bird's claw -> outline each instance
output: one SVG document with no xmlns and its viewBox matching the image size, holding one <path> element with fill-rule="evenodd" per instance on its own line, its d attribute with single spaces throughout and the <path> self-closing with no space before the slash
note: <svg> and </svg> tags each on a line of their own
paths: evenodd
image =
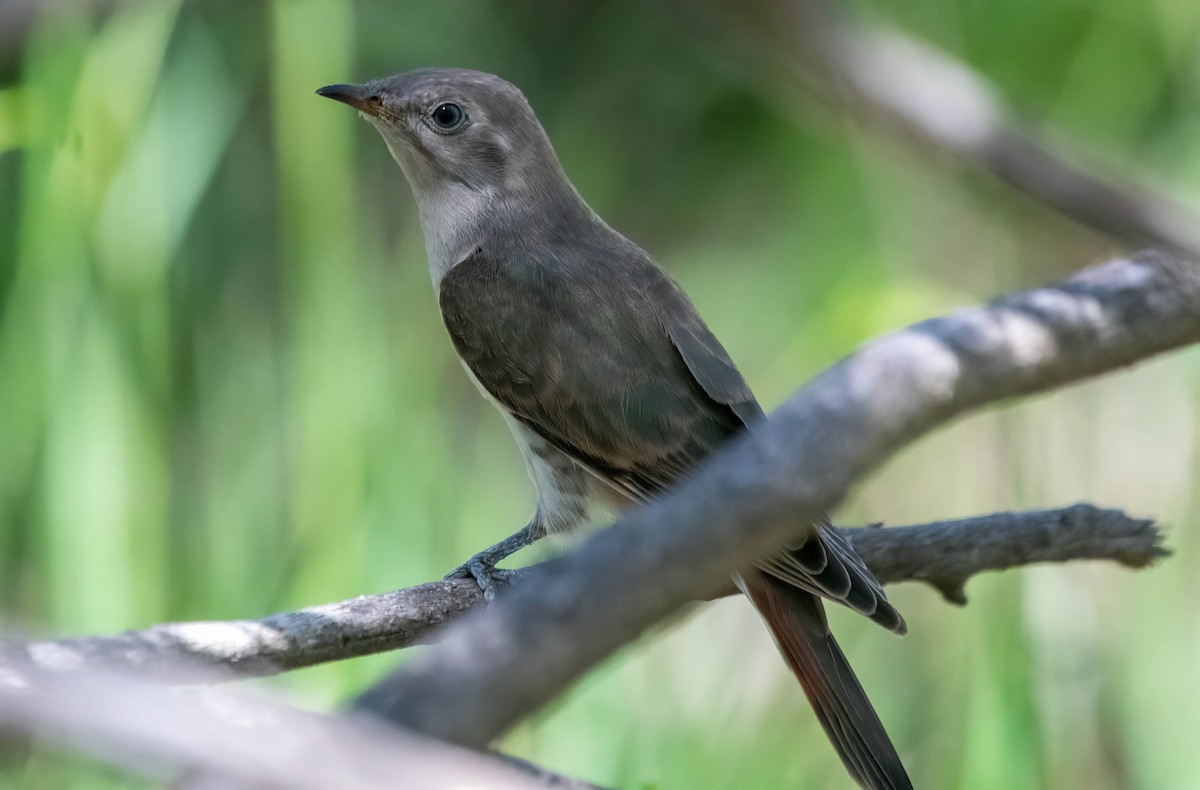
<svg viewBox="0 0 1200 790">
<path fill-rule="evenodd" d="M 490 602 L 494 600 L 499 583 L 503 583 L 506 579 L 508 572 L 495 567 L 495 562 L 489 558 L 481 555 L 476 555 L 444 576 L 445 580 L 473 578 L 482 591 L 485 601 Z"/>
</svg>

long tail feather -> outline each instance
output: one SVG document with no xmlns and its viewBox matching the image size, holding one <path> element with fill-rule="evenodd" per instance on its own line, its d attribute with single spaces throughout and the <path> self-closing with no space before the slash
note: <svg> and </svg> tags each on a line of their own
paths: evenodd
<svg viewBox="0 0 1200 790">
<path fill-rule="evenodd" d="M 897 753 L 865 693 L 828 628 L 822 603 L 818 597 L 756 570 L 741 578 L 743 590 L 764 619 L 789 665 L 799 680 L 823 727 L 849 772 L 860 785 L 871 790 L 911 790 L 912 786 Z"/>
</svg>

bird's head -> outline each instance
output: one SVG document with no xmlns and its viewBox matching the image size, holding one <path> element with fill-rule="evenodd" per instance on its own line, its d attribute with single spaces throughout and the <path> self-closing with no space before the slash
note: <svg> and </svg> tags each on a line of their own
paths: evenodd
<svg viewBox="0 0 1200 790">
<path fill-rule="evenodd" d="M 318 89 L 317 94 L 354 106 L 378 130 L 417 194 L 449 185 L 459 185 L 481 192 L 517 187 L 532 178 L 561 175 L 556 158 L 543 129 L 522 93 L 507 81 L 487 73 L 462 69 L 425 68 L 358 85 L 337 84 Z"/>
</svg>

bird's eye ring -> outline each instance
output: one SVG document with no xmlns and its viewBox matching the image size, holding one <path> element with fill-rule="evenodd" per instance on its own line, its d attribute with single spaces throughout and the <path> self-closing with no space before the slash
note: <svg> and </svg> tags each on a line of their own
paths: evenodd
<svg viewBox="0 0 1200 790">
<path fill-rule="evenodd" d="M 453 131 L 462 126 L 466 119 L 466 113 L 458 104 L 447 102 L 438 105 L 430 114 L 430 118 L 435 127 L 443 131 Z"/>
</svg>

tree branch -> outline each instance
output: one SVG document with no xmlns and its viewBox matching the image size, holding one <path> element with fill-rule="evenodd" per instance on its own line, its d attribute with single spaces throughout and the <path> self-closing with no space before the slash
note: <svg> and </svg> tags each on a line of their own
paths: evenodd
<svg viewBox="0 0 1200 790">
<path fill-rule="evenodd" d="M 905 444 L 933 428 L 982 405 L 1042 391 L 1110 371 L 1200 339 L 1200 267 L 1156 253 L 1090 268 L 1062 283 L 919 324 L 868 345 L 819 376 L 776 411 L 761 429 L 730 443 L 681 487 L 629 513 L 570 553 L 542 565 L 485 612 L 468 615 L 447 628 L 442 642 L 412 660 L 361 698 L 361 708 L 451 742 L 480 747 L 555 696 L 589 668 L 686 603 L 715 590 L 730 573 L 780 545 L 796 540 L 820 514 L 834 508 L 851 487 Z"/>
<path fill-rule="evenodd" d="M 163 624 L 122 634 L 8 645 L 8 649 L 40 669 L 131 671 L 174 682 L 211 682 L 223 670 L 227 679 L 269 675 L 303 667 L 411 646 L 435 640 L 437 627 L 482 603 L 481 591 L 473 581 L 457 580 L 428 583 L 380 595 L 367 596 L 252 620 Z M 926 581 L 955 603 L 966 603 L 962 588 L 970 575 L 1035 563 L 1091 559 L 1113 560 L 1130 567 L 1142 567 L 1167 553 L 1161 546 L 1161 534 L 1153 521 L 1133 518 L 1121 512 L 1082 504 L 1062 509 L 997 514 L 904 527 L 846 529 L 842 531 L 882 582 Z M 530 574 L 533 568 L 509 572 L 510 583 Z M 711 598 L 735 593 L 733 586 L 724 584 Z"/>
<path fill-rule="evenodd" d="M 0 667 L 0 728 L 47 737 L 133 771 L 162 780 L 163 764 L 195 772 L 184 785 L 188 790 L 281 787 L 318 790 L 329 788 L 368 790 L 402 787 L 425 788 L 480 787 L 524 790 L 592 787 L 536 768 L 506 764 L 505 760 L 442 743 L 359 717 L 337 717 L 306 712 L 260 696 L 254 697 L 217 689 L 170 689 L 128 677 L 95 672 L 55 673 L 10 664 Z"/>
<path fill-rule="evenodd" d="M 712 0 L 703 7 L 709 14 L 698 16 L 694 4 L 680 5 L 681 18 L 708 20 L 706 39 L 723 41 L 747 66 L 747 84 L 777 102 L 777 83 L 763 78 L 772 74 L 818 96 L 825 103 L 889 134 L 910 140 L 927 150 L 945 152 L 987 172 L 1013 188 L 1082 224 L 1135 246 L 1151 245 L 1189 256 L 1200 254 L 1200 215 L 1147 188 L 1108 177 L 1071 162 L 1086 160 L 1068 146 L 1052 143 L 1019 121 L 987 78 L 943 52 L 898 32 L 852 22 L 846 13 L 823 0 Z"/>
<path fill-rule="evenodd" d="M 156 680 L 183 683 L 273 675 L 285 671 L 397 649 L 424 642 L 436 627 L 483 602 L 481 593 L 474 581 L 456 580 L 429 583 L 374 596 L 367 596 L 269 616 L 258 620 L 206 621 L 161 624 L 145 629 L 112 635 L 26 643 L 11 640 L 0 645 L 10 656 L 17 655 L 38 668 L 49 670 L 131 670 L 155 676 Z"/>
<path fill-rule="evenodd" d="M 1141 568 L 1171 553 L 1161 546 L 1162 536 L 1153 520 L 1134 519 L 1119 510 L 1101 509 L 1084 503 L 1061 509 L 1002 513 L 957 520 L 942 521 L 913 527 L 847 531 L 851 543 L 881 580 L 920 580 L 932 585 L 951 603 L 966 604 L 965 584 L 971 576 L 984 571 L 998 571 L 1031 564 L 1090 559 L 1111 560 L 1132 568 Z"/>
</svg>

